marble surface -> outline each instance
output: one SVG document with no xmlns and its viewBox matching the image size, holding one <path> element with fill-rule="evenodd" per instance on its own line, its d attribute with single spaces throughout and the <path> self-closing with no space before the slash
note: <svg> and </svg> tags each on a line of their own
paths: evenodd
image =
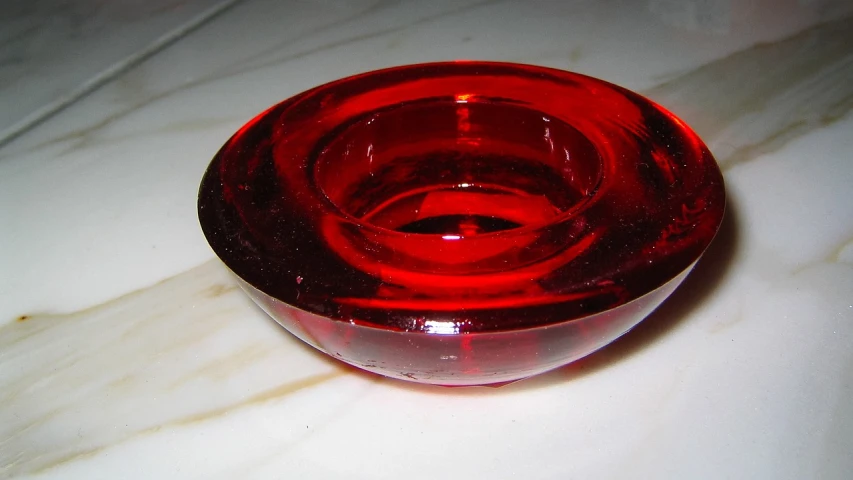
<svg viewBox="0 0 853 480">
<path fill-rule="evenodd" d="M 198 0 L 125 0 L 116 2 L 53 0 L 4 0 L 0 17 L 0 145 L 72 103 L 146 57 L 158 51 L 186 33 L 234 4 L 236 0 L 213 2 Z"/>
<path fill-rule="evenodd" d="M 245 0 L 217 15 L 0 148 L 0 478 L 774 478 L 853 478 L 853 216 L 853 5 L 845 1 L 728 1 L 568 2 L 448 1 L 430 2 Z M 610 347 L 560 370 L 503 387 L 450 389 L 407 384 L 361 373 L 312 351 L 278 327 L 247 299 L 204 242 L 194 213 L 197 186 L 207 162 L 233 131 L 270 104 L 325 81 L 383 66 L 455 58 L 491 59 L 541 64 L 598 76 L 648 95 L 686 120 L 706 141 L 724 170 L 729 196 L 727 218 L 714 244 L 683 286 L 646 321 Z"/>
</svg>

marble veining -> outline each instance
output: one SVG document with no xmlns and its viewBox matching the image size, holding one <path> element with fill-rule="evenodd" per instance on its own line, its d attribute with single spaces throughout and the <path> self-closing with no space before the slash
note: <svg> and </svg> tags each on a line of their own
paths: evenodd
<svg viewBox="0 0 853 480">
<path fill-rule="evenodd" d="M 67 315 L 25 315 L 0 328 L 0 360 L 6 373 L 0 380 L 3 434 L 0 443 L 0 464 L 6 474 L 47 470 L 67 462 L 95 456 L 105 448 L 133 437 L 206 421 L 254 405 L 275 401 L 344 375 L 346 369 L 318 357 L 272 323 L 258 320 L 259 313 L 217 262 L 210 262 L 149 288 L 126 295 L 102 305 Z M 300 369 L 287 369 L 296 354 Z M 98 371 L 96 382 L 90 378 L 92 371 Z M 131 401 L 110 401 L 111 397 L 124 398 Z M 68 427 L 57 431 L 56 424 Z M 51 392 L 66 392 L 55 397 Z"/>
<path fill-rule="evenodd" d="M 0 478 L 625 478 L 851 478 L 853 437 L 853 235 L 853 114 L 853 5 L 842 1 L 535 2 L 394 2 L 376 1 L 320 2 L 244 0 L 0 148 Z M 728 219 L 704 259 L 670 300 L 620 341 L 584 360 L 542 376 L 499 388 L 447 389 L 406 384 L 362 373 L 314 352 L 286 333 L 249 302 L 203 241 L 195 216 L 195 191 L 208 160 L 233 131 L 265 106 L 319 83 L 356 72 L 401 63 L 465 57 L 538 63 L 599 76 L 642 92 L 681 116 L 705 139 L 725 171 L 729 197 Z"/>
<path fill-rule="evenodd" d="M 853 108 L 853 98 L 850 94 L 850 81 L 853 77 L 853 52 L 849 47 L 853 42 L 853 15 L 809 27 L 801 32 L 773 43 L 756 45 L 706 65 L 643 92 L 652 98 L 676 111 L 703 137 L 724 169 L 775 150 L 792 139 L 838 120 Z M 820 45 L 820 49 L 810 49 L 809 45 Z"/>
<path fill-rule="evenodd" d="M 236 2 L 228 0 L 211 5 L 207 2 L 195 1 L 158 0 L 147 2 L 70 2 L 59 0 L 13 1 L 4 2 L 0 28 L 0 146 L 76 100 L 221 12 Z"/>
</svg>

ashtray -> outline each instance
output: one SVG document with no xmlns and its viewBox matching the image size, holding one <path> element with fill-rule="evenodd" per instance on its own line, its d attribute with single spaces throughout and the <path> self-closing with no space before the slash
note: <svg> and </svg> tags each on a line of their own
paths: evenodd
<svg viewBox="0 0 853 480">
<path fill-rule="evenodd" d="M 403 66 L 352 76 L 311 89 L 274 106 L 247 123 L 217 153 L 202 179 L 197 206 L 206 240 L 254 301 L 291 333 L 328 355 L 368 371 L 404 380 L 443 385 L 483 385 L 513 381 L 560 367 L 608 344 L 640 322 L 678 286 L 714 238 L 724 215 L 725 195 L 722 174 L 706 146 L 683 122 L 655 103 L 625 89 L 588 76 L 532 65 L 463 61 Z"/>
</svg>

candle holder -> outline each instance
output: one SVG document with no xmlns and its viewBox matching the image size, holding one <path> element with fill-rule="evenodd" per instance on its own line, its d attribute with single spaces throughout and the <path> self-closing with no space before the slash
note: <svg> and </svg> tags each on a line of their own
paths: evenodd
<svg viewBox="0 0 853 480">
<path fill-rule="evenodd" d="M 240 129 L 215 156 L 201 183 L 198 207 L 200 222 L 208 242 L 253 300 L 291 333 L 325 353 L 362 369 L 399 379 L 444 385 L 480 385 L 513 381 L 559 367 L 607 345 L 642 320 L 675 289 L 709 245 L 721 223 L 726 203 L 722 175 L 707 147 L 684 123 L 655 103 L 622 88 L 584 75 L 529 65 L 466 61 L 403 66 L 349 77 L 309 90 L 270 108 Z"/>
</svg>

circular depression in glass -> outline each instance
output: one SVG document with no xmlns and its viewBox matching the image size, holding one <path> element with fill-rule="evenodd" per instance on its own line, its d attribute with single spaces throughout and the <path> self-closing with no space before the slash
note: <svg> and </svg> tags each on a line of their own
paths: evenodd
<svg viewBox="0 0 853 480">
<path fill-rule="evenodd" d="M 251 297 L 290 332 L 322 351 L 365 370 L 407 380 L 447 385 L 491 384 L 515 380 L 556 368 L 608 344 L 644 318 L 679 284 L 713 239 L 723 217 L 725 196 L 721 172 L 704 144 L 684 123 L 655 103 L 607 82 L 577 74 L 535 66 L 484 62 L 451 62 L 398 67 L 350 77 L 309 90 L 270 108 L 241 128 L 215 156 L 202 181 L 198 203 L 201 226 L 213 250 L 236 275 Z"/>
</svg>

